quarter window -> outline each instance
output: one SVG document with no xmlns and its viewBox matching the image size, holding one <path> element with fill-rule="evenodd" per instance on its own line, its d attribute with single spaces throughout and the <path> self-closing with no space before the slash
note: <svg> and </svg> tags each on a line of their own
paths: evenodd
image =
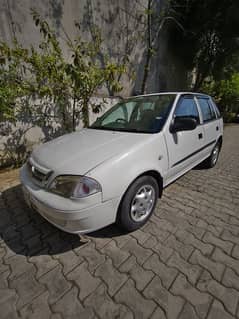
<svg viewBox="0 0 239 319">
<path fill-rule="evenodd" d="M 176 108 L 175 112 L 175 116 L 180 117 L 191 117 L 196 119 L 198 123 L 200 122 L 199 117 L 198 109 L 193 97 L 184 97 L 182 98 L 181 98 Z"/>
<path fill-rule="evenodd" d="M 207 98 L 198 98 L 198 101 L 201 109 L 203 120 L 203 122 L 207 122 L 212 120 L 216 118 L 216 115 L 214 111 L 211 107 L 209 103 Z"/>
</svg>

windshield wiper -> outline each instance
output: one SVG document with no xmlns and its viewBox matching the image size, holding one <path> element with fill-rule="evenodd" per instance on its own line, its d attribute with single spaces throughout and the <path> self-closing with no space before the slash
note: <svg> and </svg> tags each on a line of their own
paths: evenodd
<svg viewBox="0 0 239 319">
<path fill-rule="evenodd" d="M 92 129 L 103 130 L 119 131 L 117 130 L 119 129 L 112 128 L 101 126 L 90 126 L 86 128 Z"/>
<path fill-rule="evenodd" d="M 130 132 L 143 133 L 150 134 L 154 133 L 154 132 L 143 130 L 142 130 L 135 128 L 116 128 L 100 126 L 89 126 L 91 127 L 87 127 L 91 129 L 108 130 L 113 131 L 126 132 Z"/>
</svg>

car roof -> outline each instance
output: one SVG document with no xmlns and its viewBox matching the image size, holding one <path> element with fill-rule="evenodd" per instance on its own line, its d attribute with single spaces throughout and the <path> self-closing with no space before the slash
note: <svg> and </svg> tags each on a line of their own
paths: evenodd
<svg viewBox="0 0 239 319">
<path fill-rule="evenodd" d="M 147 94 L 132 96 L 128 98 L 144 97 L 150 96 L 165 95 L 171 94 L 178 95 L 192 95 L 196 96 L 195 95 L 207 98 L 211 97 L 210 96 L 206 94 L 197 92 L 192 92 L 182 91 L 178 92 L 172 91 L 173 92 L 169 91 L 170 92 L 162 92 Z"/>
</svg>

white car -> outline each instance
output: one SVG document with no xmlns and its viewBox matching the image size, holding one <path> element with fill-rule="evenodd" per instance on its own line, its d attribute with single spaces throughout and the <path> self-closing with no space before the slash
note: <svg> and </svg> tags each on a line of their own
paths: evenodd
<svg viewBox="0 0 239 319">
<path fill-rule="evenodd" d="M 197 93 L 176 92 L 146 95 L 134 97 L 121 101 L 109 110 L 92 125 L 80 131 L 65 135 L 42 145 L 34 151 L 26 164 L 22 167 L 20 175 L 26 202 L 51 223 L 63 230 L 72 233 L 85 233 L 94 231 L 115 222 L 128 231 L 132 231 L 144 225 L 151 215 L 156 205 L 157 199 L 161 197 L 163 188 L 188 171 L 203 161 L 208 167 L 212 167 L 216 164 L 222 144 L 223 128 L 223 121 L 215 104 L 209 96 Z"/>
</svg>

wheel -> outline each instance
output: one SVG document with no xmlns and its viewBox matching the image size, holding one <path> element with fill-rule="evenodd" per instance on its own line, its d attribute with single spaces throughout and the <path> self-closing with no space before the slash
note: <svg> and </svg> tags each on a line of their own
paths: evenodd
<svg viewBox="0 0 239 319">
<path fill-rule="evenodd" d="M 141 176 L 131 184 L 123 198 L 119 207 L 118 215 L 117 221 L 120 227 L 127 231 L 133 231 L 139 228 L 145 224 L 152 214 L 156 205 L 159 194 L 159 189 L 157 181 L 153 177 L 149 176 Z"/>
<path fill-rule="evenodd" d="M 218 160 L 220 151 L 220 144 L 221 143 L 217 142 L 212 151 L 210 156 L 204 161 L 204 166 L 207 168 L 211 168 L 215 166 Z"/>
</svg>

